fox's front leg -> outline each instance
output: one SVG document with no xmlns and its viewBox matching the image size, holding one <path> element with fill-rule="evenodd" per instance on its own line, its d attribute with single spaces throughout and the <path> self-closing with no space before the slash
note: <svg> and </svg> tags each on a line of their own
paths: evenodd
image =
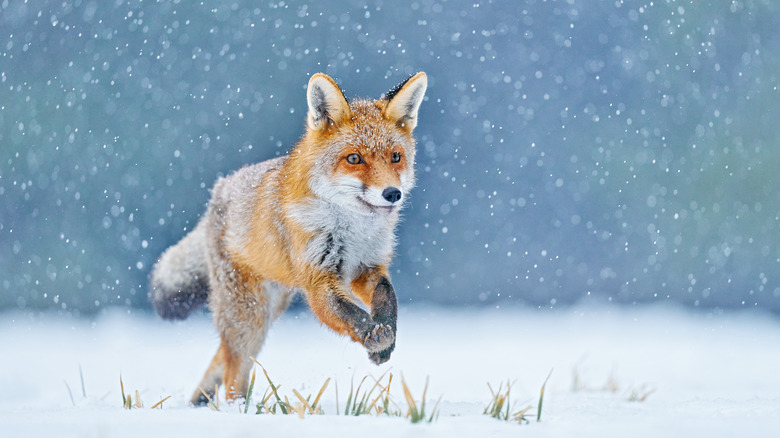
<svg viewBox="0 0 780 438">
<path fill-rule="evenodd" d="M 352 283 L 353 292 L 367 305 L 371 307 L 371 316 L 374 321 L 391 330 L 393 335 L 393 341 L 387 348 L 377 351 L 369 351 L 369 359 L 377 365 L 388 361 L 395 346 L 395 337 L 397 326 L 397 298 L 390 280 L 386 267 L 382 266 L 368 269 L 355 279 Z"/>
<path fill-rule="evenodd" d="M 392 326 L 375 320 L 371 315 L 361 308 L 350 299 L 337 278 L 328 278 L 317 282 L 320 286 L 308 290 L 310 307 L 317 317 L 325 324 L 338 333 L 350 336 L 354 341 L 359 343 L 367 349 L 369 354 L 382 352 L 392 347 L 395 339 L 394 319 Z"/>
<path fill-rule="evenodd" d="M 397 299 L 392 285 L 387 277 L 382 277 L 378 283 L 374 291 L 372 301 L 372 316 L 375 321 L 387 327 L 391 328 L 393 335 L 393 342 L 386 349 L 376 352 L 369 352 L 369 357 L 371 361 L 377 365 L 386 362 L 389 358 L 395 347 L 395 338 L 397 323 Z"/>
<path fill-rule="evenodd" d="M 368 350 L 370 359 L 374 353 L 375 354 L 391 349 L 394 345 L 395 337 L 394 320 L 392 326 L 388 325 L 376 320 L 370 315 L 345 296 L 337 293 L 332 293 L 327 300 L 331 311 L 340 319 L 345 323 L 351 333 L 349 333 L 354 340 L 362 344 Z M 375 363 L 382 363 L 376 361 L 372 358 Z"/>
</svg>

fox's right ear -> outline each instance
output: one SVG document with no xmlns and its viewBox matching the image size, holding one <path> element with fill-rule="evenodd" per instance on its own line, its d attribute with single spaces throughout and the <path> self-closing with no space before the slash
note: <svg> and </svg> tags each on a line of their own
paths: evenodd
<svg viewBox="0 0 780 438">
<path fill-rule="evenodd" d="M 312 130 L 319 130 L 325 128 L 331 123 L 337 124 L 351 117 L 351 112 L 347 102 L 339 87 L 333 79 L 322 73 L 317 73 L 312 76 L 308 84 L 307 92 L 308 110 L 308 124 Z"/>
</svg>

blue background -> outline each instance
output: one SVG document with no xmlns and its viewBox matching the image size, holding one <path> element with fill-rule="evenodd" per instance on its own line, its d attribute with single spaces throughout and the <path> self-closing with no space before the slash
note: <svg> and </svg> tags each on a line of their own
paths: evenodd
<svg viewBox="0 0 780 438">
<path fill-rule="evenodd" d="M 780 48 L 780 11 L 773 1 L 696 2 L 692 1 L 467 1 L 365 2 L 118 1 L 5 1 L 0 3 L 0 309 L 55 309 L 80 315 L 112 304 L 147 308 L 147 275 L 157 257 L 197 222 L 215 179 L 246 164 L 285 154 L 304 131 L 305 87 L 310 75 L 321 70 L 337 79 L 348 96 L 378 97 L 417 70 L 429 74 L 429 87 L 417 130 L 419 183 L 405 212 L 392 274 L 401 301 L 467 305 L 520 303 L 551 307 L 576 302 L 672 302 L 711 309 L 756 307 L 780 311 L 780 152 L 778 143 Z"/>
</svg>

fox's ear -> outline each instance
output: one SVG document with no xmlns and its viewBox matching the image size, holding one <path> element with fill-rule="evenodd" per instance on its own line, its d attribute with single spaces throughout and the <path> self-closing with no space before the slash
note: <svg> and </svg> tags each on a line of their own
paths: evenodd
<svg viewBox="0 0 780 438">
<path fill-rule="evenodd" d="M 383 112 L 387 118 L 399 125 L 411 131 L 416 127 L 418 110 L 423 99 L 427 86 L 427 75 L 423 72 L 419 72 L 394 88 L 383 97 L 388 102 Z"/>
<path fill-rule="evenodd" d="M 318 130 L 328 126 L 331 122 L 337 124 L 345 120 L 350 118 L 351 114 L 347 101 L 335 81 L 327 75 L 321 73 L 317 73 L 312 76 L 308 84 L 307 92 L 308 110 L 308 123 L 311 129 Z"/>
</svg>

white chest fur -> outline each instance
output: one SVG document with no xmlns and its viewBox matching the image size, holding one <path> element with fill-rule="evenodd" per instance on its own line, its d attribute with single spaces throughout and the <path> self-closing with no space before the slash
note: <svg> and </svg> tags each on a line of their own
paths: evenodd
<svg viewBox="0 0 780 438">
<path fill-rule="evenodd" d="M 398 212 L 369 214 L 358 212 L 316 198 L 306 203 L 297 205 L 291 209 L 290 216 L 306 230 L 315 234 L 307 246 L 305 256 L 308 263 L 336 273 L 348 284 L 364 267 L 390 264 L 395 243 L 394 227 L 397 221 Z"/>
</svg>

